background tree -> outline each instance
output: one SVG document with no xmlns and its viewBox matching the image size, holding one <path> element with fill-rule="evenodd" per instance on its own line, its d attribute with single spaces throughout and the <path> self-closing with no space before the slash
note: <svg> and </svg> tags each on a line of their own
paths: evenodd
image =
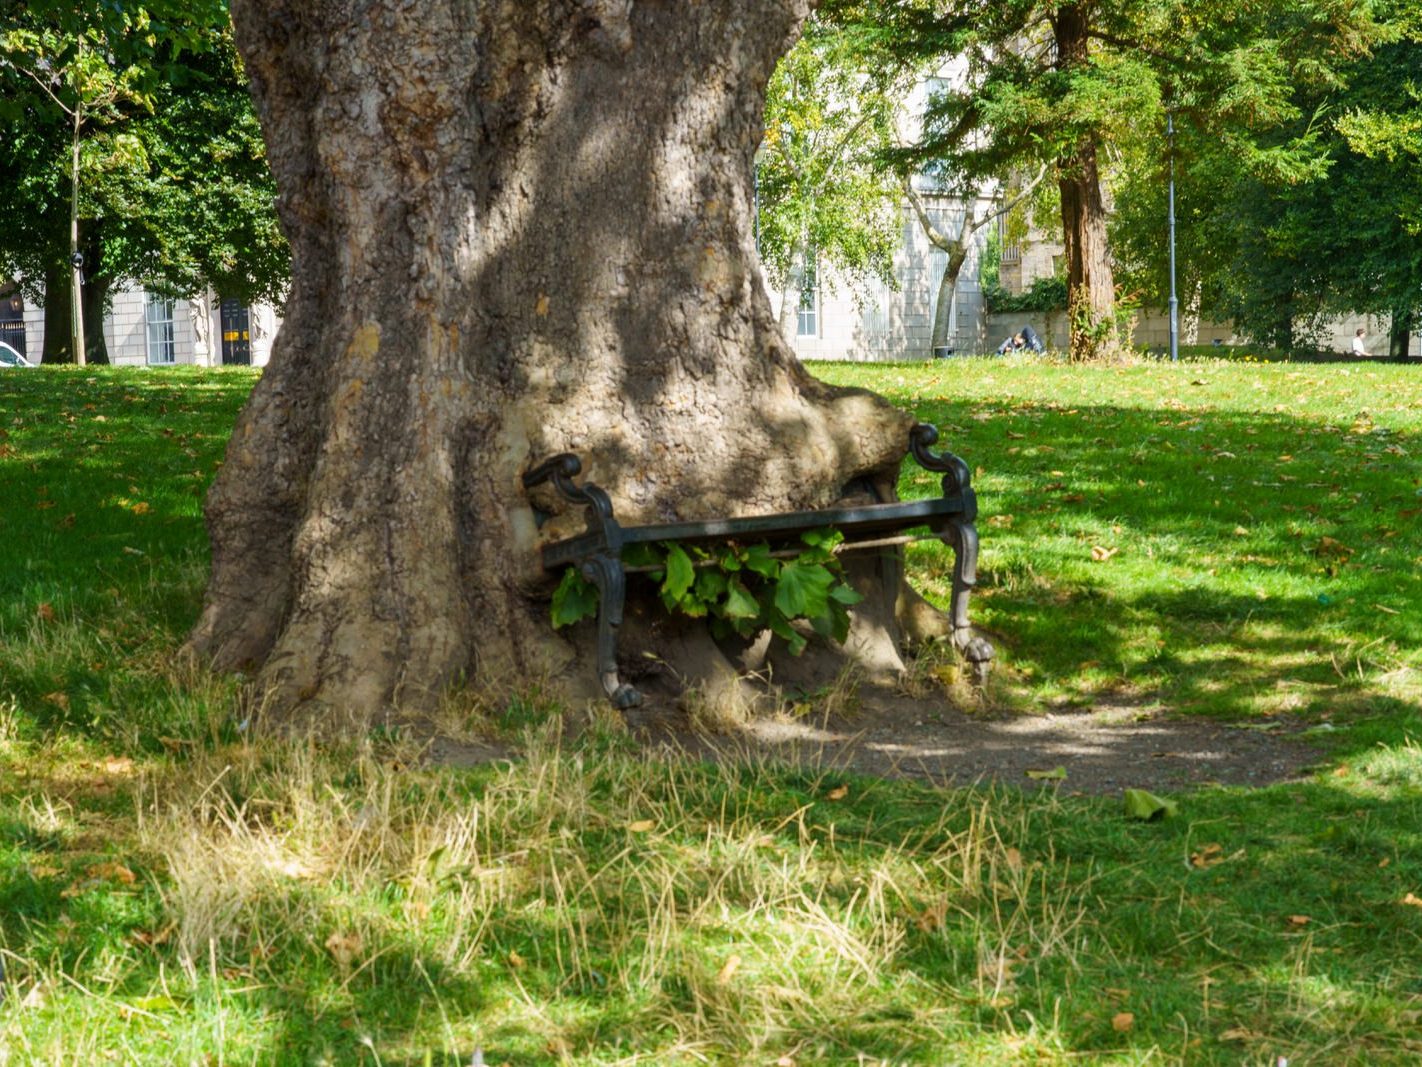
<svg viewBox="0 0 1422 1067">
<path fill-rule="evenodd" d="M 1388 190 L 1387 168 L 1370 164 L 1348 144 L 1339 119 L 1359 108 L 1358 94 L 1397 101 L 1394 86 L 1407 84 L 1408 58 L 1415 72 L 1416 56 L 1387 59 L 1403 46 L 1396 16 L 1379 5 L 1364 11 L 1277 5 L 1254 13 L 1247 23 L 1202 26 L 1200 45 L 1212 53 L 1250 59 L 1256 69 L 1249 79 L 1200 65 L 1174 85 L 1179 277 L 1187 308 L 1229 321 L 1251 339 L 1282 349 L 1313 343 L 1329 315 L 1354 311 L 1384 311 L 1378 298 L 1363 295 L 1383 275 L 1394 277 L 1401 292 L 1416 254 L 1403 245 L 1398 213 L 1415 185 L 1404 172 Z M 1163 113 L 1151 117 L 1119 169 L 1111 240 L 1130 282 L 1160 304 L 1168 288 L 1166 249 L 1166 174 L 1169 158 Z M 1251 43 L 1252 52 L 1240 55 L 1240 44 Z"/>
<path fill-rule="evenodd" d="M 1046 172 L 1043 166 L 1031 179 L 1003 195 L 999 194 L 995 182 L 978 189 L 957 190 L 957 197 L 962 203 L 962 214 L 956 226 L 945 227 L 933 218 L 919 191 L 914 187 L 912 175 L 905 175 L 901 180 L 902 188 L 925 235 L 932 244 L 946 254 L 945 270 L 939 281 L 930 340 L 930 352 L 948 344 L 952 323 L 952 311 L 956 302 L 957 285 L 976 234 L 989 224 L 1012 212 L 1031 198 Z"/>
<path fill-rule="evenodd" d="M 762 137 L 766 82 L 808 12 L 805 0 L 686 5 L 595 0 L 404 3 L 400 0 L 239 0 L 232 11 L 280 192 L 279 211 L 293 250 L 293 284 L 271 361 L 240 418 L 207 504 L 213 571 L 193 645 L 223 666 L 253 667 L 273 706 L 328 723 L 431 702 L 461 678 L 555 676 L 577 686 L 589 672 L 568 669 L 580 650 L 551 631 L 539 538 L 581 527 L 583 516 L 545 495 L 530 503 L 519 481 L 531 464 L 571 449 L 629 522 L 822 506 L 868 486 L 892 495 L 911 417 L 864 391 L 830 387 L 807 375 L 783 338 L 753 266 L 752 159 Z M 712 678 L 728 663 L 703 627 L 681 628 L 651 610 L 643 642 L 687 678 Z"/>
<path fill-rule="evenodd" d="M 70 256 L 74 246 L 84 255 L 83 305 L 88 359 L 106 361 L 101 324 L 112 286 L 132 280 L 173 295 L 191 295 L 210 286 L 243 299 L 275 298 L 285 285 L 289 259 L 272 207 L 274 189 L 240 64 L 231 43 L 225 3 L 192 2 L 187 4 L 72 7 L 53 3 L 2 14 L 0 74 L 8 89 L 0 103 L 16 132 L 0 149 L 0 176 L 11 193 L 0 206 L 0 270 L 22 278 L 27 297 L 46 306 L 45 361 L 73 362 Z"/>
<path fill-rule="evenodd" d="M 1190 114 L 1204 130 L 1255 129 L 1259 117 L 1286 107 L 1292 77 L 1327 77 L 1327 56 L 1355 54 L 1372 27 L 1370 7 L 1338 1 L 1321 4 L 1274 0 L 1240 9 L 1235 4 L 1185 3 L 1180 0 L 1080 0 L 1074 3 L 1023 2 L 985 7 L 955 0 L 939 4 L 882 0 L 828 0 L 829 15 L 893 57 L 921 62 L 958 58 L 963 68 L 933 99 L 922 136 L 907 158 L 939 161 L 967 182 L 1047 165 L 1058 188 L 1065 248 L 1073 358 L 1090 358 L 1116 341 L 1115 286 L 1103 189 L 1103 150 L 1129 144 L 1158 119 L 1165 105 Z"/>
<path fill-rule="evenodd" d="M 894 178 L 878 161 L 878 154 L 890 134 L 895 108 L 908 86 L 895 70 L 877 67 L 843 35 L 811 18 L 802 37 L 780 61 L 767 89 L 764 142 L 756 158 L 758 209 L 758 247 L 770 281 L 781 292 L 780 319 L 782 329 L 789 331 L 806 292 L 837 277 L 859 290 L 872 279 L 894 285 L 892 258 L 902 239 L 900 197 Z M 817 271 L 817 262 L 833 269 L 828 273 Z"/>
</svg>

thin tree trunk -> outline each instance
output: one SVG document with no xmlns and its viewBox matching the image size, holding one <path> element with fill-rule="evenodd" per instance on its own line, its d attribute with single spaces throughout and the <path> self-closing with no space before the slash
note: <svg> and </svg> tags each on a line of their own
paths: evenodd
<svg viewBox="0 0 1422 1067">
<path fill-rule="evenodd" d="M 72 306 L 71 319 L 71 349 L 76 355 L 78 365 L 84 365 L 86 361 L 86 349 L 82 293 L 83 269 L 79 245 L 79 216 L 78 201 L 80 181 L 80 163 L 82 139 L 83 107 L 81 94 L 72 114 L 70 241 L 71 270 L 70 289 Z M 79 53 L 81 58 L 83 53 L 81 36 Z"/>
<path fill-rule="evenodd" d="M 963 265 L 966 260 L 966 247 L 960 240 L 958 248 L 949 253 L 944 272 L 938 287 L 930 344 L 930 351 L 949 345 L 952 334 L 953 311 L 956 299 L 956 289 Z"/>
<path fill-rule="evenodd" d="M 1114 318 L 1115 304 L 1114 281 L 1108 246 L 1105 209 L 1101 191 L 1095 138 L 1086 135 L 1070 155 L 1059 160 L 1057 166 L 1067 268 L 1071 360 L 1091 360 L 1108 353 L 1117 343 Z M 1068 72 L 1089 62 L 1090 6 L 1079 3 L 1062 6 L 1052 19 L 1060 69 Z"/>
<path fill-rule="evenodd" d="M 207 505 L 213 576 L 192 643 L 226 666 L 257 666 L 273 707 L 359 721 L 394 705 L 427 705 L 448 686 L 477 673 L 527 679 L 553 674 L 581 682 L 573 647 L 550 630 L 539 541 L 582 528 L 582 514 L 541 495 L 537 506 L 553 515 L 542 528 L 519 478 L 533 464 L 563 450 L 575 451 L 626 522 L 741 514 L 826 505 L 866 478 L 891 493 L 911 418 L 870 393 L 824 386 L 804 372 L 780 333 L 753 268 L 751 158 L 758 142 L 765 81 L 807 12 L 807 0 L 757 0 L 731 5 L 581 0 L 402 3 L 398 0 L 233 0 L 233 16 L 264 130 L 294 259 L 294 282 L 271 361 L 240 418 Z"/>
</svg>

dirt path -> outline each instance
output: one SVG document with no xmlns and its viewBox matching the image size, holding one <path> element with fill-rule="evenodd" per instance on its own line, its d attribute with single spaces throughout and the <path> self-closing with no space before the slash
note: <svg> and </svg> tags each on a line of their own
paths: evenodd
<svg viewBox="0 0 1422 1067">
<path fill-rule="evenodd" d="M 1056 787 L 1067 793 L 1112 794 L 1128 787 L 1166 793 L 1208 784 L 1256 786 L 1297 778 L 1322 755 L 1299 736 L 1300 727 L 1282 723 L 1270 730 L 1198 720 L 1174 719 L 1156 709 L 1108 705 L 1080 711 L 1058 710 L 1039 715 L 964 713 L 940 699 L 914 699 L 890 690 L 866 687 L 853 713 L 836 718 L 764 717 L 736 730 L 711 734 L 695 728 L 684 713 L 659 700 L 625 714 L 631 735 L 648 748 L 679 750 L 693 758 L 717 759 L 731 753 L 765 756 L 808 766 L 837 768 L 856 773 L 955 786 L 989 782 L 1025 787 Z M 430 745 L 426 759 L 439 764 L 464 765 L 517 756 L 511 745 L 461 742 L 437 737 Z M 1028 771 L 1051 771 L 1063 767 L 1066 779 L 1035 779 Z"/>
<path fill-rule="evenodd" d="M 776 718 L 756 721 L 733 733 L 709 736 L 691 729 L 684 716 L 664 709 L 639 709 L 627 715 L 630 728 L 646 745 L 679 747 L 691 754 L 714 758 L 722 751 L 748 751 L 817 766 L 833 766 L 864 774 L 959 786 L 988 781 L 1030 787 L 1046 782 L 1068 792 L 1113 793 L 1127 787 L 1167 792 L 1213 783 L 1254 786 L 1296 778 L 1322 755 L 1286 724 L 1269 731 L 1198 720 L 1172 719 L 1162 713 L 1123 706 L 1041 714 L 972 715 L 937 702 L 912 699 L 889 691 L 873 690 L 864 696 L 854 714 L 838 720 Z M 1060 769 L 1065 768 L 1066 780 L 1035 779 L 1027 772 Z"/>
</svg>

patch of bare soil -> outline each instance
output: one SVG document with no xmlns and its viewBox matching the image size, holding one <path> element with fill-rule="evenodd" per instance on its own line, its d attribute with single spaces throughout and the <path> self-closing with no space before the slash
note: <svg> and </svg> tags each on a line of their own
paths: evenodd
<svg viewBox="0 0 1422 1067">
<path fill-rule="evenodd" d="M 756 720 L 727 733 L 710 734 L 696 730 L 681 712 L 654 706 L 626 713 L 632 734 L 648 746 L 676 748 L 704 758 L 744 752 L 809 766 L 830 767 L 861 774 L 956 786 L 990 782 L 1027 787 L 1050 786 L 1069 792 L 1110 795 L 1127 787 L 1166 792 L 1211 784 L 1259 786 L 1300 777 L 1322 754 L 1297 736 L 1298 729 L 1283 723 L 1269 731 L 1208 721 L 1175 719 L 1159 709 L 1100 704 L 1091 709 L 1053 711 L 1039 715 L 966 713 L 939 699 L 918 699 L 866 685 L 852 714 L 825 718 L 781 716 Z M 1065 768 L 1065 780 L 1035 777 L 1027 772 L 1052 771 Z"/>
<path fill-rule="evenodd" d="M 913 698 L 882 687 L 863 685 L 854 710 L 842 715 L 758 718 L 734 729 L 711 732 L 699 728 L 669 700 L 656 700 L 624 714 L 630 732 L 643 746 L 710 760 L 732 757 L 770 758 L 797 765 L 950 786 L 990 782 L 1027 788 L 1050 787 L 1069 793 L 1112 794 L 1128 787 L 1166 793 L 1211 784 L 1258 786 L 1299 778 L 1322 754 L 1298 736 L 1302 727 L 1282 722 L 1267 732 L 1253 725 L 1173 718 L 1159 707 L 1102 703 L 1084 710 L 1059 709 L 1040 714 L 964 712 L 941 697 Z M 436 737 L 428 742 L 425 760 L 440 765 L 468 765 L 518 757 L 514 746 L 495 742 L 471 743 Z M 1034 777 L 1027 772 L 1049 772 L 1064 768 L 1066 779 Z"/>
</svg>

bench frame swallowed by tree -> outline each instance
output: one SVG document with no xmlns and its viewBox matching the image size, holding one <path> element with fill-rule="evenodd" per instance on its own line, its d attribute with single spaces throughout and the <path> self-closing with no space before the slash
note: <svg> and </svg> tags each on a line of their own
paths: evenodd
<svg viewBox="0 0 1422 1067">
<path fill-rule="evenodd" d="M 968 465 L 953 453 L 929 451 L 939 438 L 936 427 L 920 422 L 909 431 L 909 450 L 923 469 L 943 474 L 940 497 L 731 518 L 625 526 L 616 521 L 608 493 L 591 482 L 575 483 L 583 465 L 572 452 L 555 455 L 523 475 L 525 490 L 550 481 L 562 497 L 585 508 L 585 532 L 548 543 L 541 548 L 543 569 L 555 573 L 572 564 L 598 591 L 597 671 L 604 692 L 620 710 L 640 704 L 641 693 L 620 680 L 617 663 L 617 634 L 623 618 L 627 571 L 621 558 L 625 546 L 649 543 L 672 543 L 703 546 L 762 539 L 774 547 L 790 545 L 808 531 L 831 528 L 844 537 L 836 551 L 888 548 L 922 538 L 900 535 L 924 526 L 955 553 L 949 614 L 953 642 L 968 661 L 978 682 L 984 681 L 994 653 L 991 643 L 972 634 L 968 616 L 969 591 L 975 586 L 979 542 L 975 522 L 977 506 Z"/>
</svg>

